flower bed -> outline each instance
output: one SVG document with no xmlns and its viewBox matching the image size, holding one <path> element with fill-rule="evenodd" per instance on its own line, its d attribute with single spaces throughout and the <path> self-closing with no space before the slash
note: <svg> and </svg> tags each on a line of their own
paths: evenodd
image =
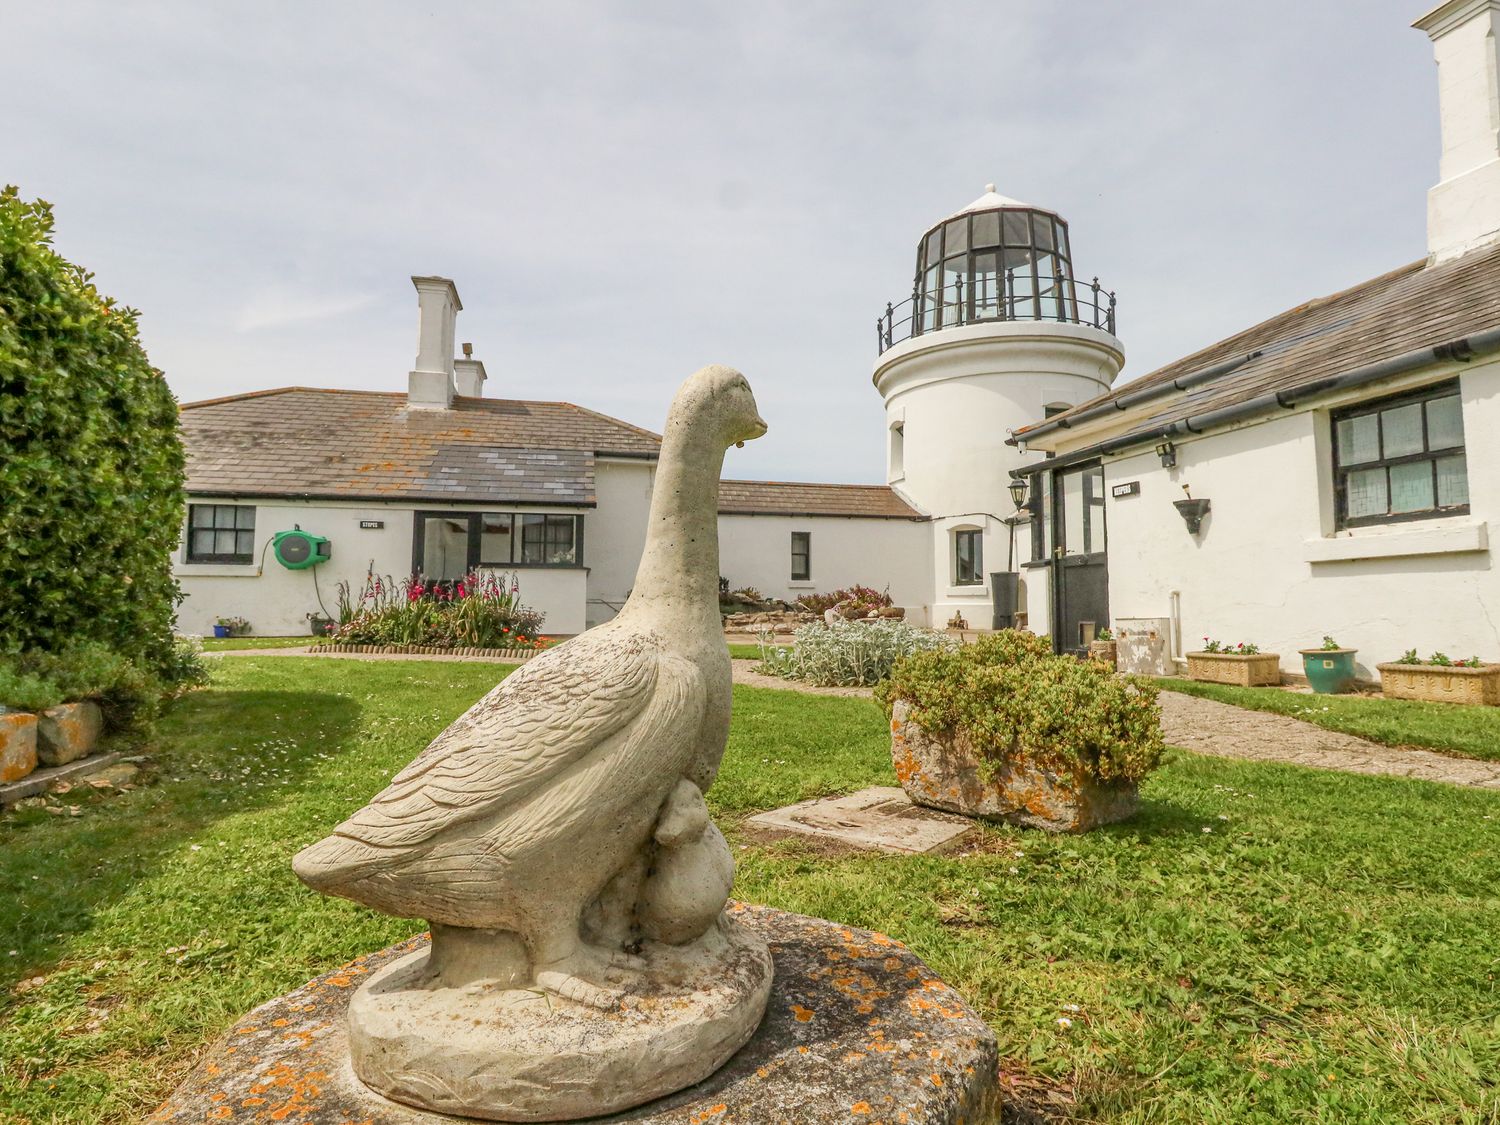
<svg viewBox="0 0 1500 1125">
<path fill-rule="evenodd" d="M 521 605 L 517 576 L 472 573 L 454 583 L 432 582 L 419 575 L 397 582 L 388 576 L 368 575 L 362 590 L 356 596 L 347 582 L 338 584 L 338 621 L 325 642 L 332 646 L 368 646 L 378 650 L 393 646 L 405 651 L 428 650 L 453 653 L 463 650 L 534 651 L 546 645 L 537 637 L 544 615 Z"/>
</svg>

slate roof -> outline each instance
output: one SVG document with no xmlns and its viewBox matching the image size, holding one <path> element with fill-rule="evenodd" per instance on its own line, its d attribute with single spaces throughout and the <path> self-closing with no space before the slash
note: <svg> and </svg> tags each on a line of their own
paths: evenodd
<svg viewBox="0 0 1500 1125">
<path fill-rule="evenodd" d="M 921 519 L 923 515 L 908 505 L 889 486 L 823 484 L 787 482 L 723 480 L 720 486 L 719 513 L 726 514 L 820 516 L 845 516 L 892 519 Z"/>
<path fill-rule="evenodd" d="M 1259 350 L 1262 354 L 1218 378 L 1146 404 L 1140 421 L 1127 432 L 1147 433 L 1188 416 L 1237 404 L 1258 396 L 1350 370 L 1423 347 L 1445 343 L 1500 324 L 1500 246 L 1434 265 L 1415 262 L 1330 296 L 1314 299 L 1083 403 L 1047 421 L 1063 420 L 1085 409 Z M 1016 431 L 1023 437 L 1031 426 Z"/>
<path fill-rule="evenodd" d="M 655 460 L 661 439 L 650 431 L 565 402 L 456 398 L 452 410 L 407 410 L 405 394 L 293 387 L 183 404 L 180 419 L 188 455 L 187 488 L 192 495 L 293 498 L 406 500 L 425 503 L 518 503 L 532 505 L 591 506 L 595 503 L 595 461 L 601 455 Z M 886 486 L 724 481 L 719 509 L 725 513 L 921 518 Z"/>
<path fill-rule="evenodd" d="M 180 418 L 188 454 L 188 491 L 195 494 L 464 502 L 593 505 L 595 455 L 656 458 L 660 440 L 654 433 L 568 403 L 458 398 L 452 410 L 407 410 L 405 394 L 302 388 L 284 388 L 183 405 Z"/>
</svg>

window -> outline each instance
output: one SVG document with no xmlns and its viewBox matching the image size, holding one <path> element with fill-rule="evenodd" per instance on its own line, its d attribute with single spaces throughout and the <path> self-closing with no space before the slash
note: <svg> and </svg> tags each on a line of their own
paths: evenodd
<svg viewBox="0 0 1500 1125">
<path fill-rule="evenodd" d="M 193 563 L 250 564 L 254 562 L 255 507 L 243 505 L 189 505 L 189 522 L 186 561 Z"/>
<path fill-rule="evenodd" d="M 889 479 L 894 480 L 904 477 L 904 422 L 893 425 L 890 429 L 889 468 Z"/>
<path fill-rule="evenodd" d="M 954 532 L 954 559 L 955 585 L 981 585 L 983 580 L 982 575 L 983 566 L 982 553 L 982 531 L 978 529 L 961 529 Z"/>
<path fill-rule="evenodd" d="M 581 564 L 583 536 L 582 516 L 569 514 L 531 513 L 416 512 L 414 518 L 413 570 L 433 579 L 454 581 L 478 567 L 545 566 L 573 566 Z"/>
<path fill-rule="evenodd" d="M 521 555 L 519 562 L 531 565 L 573 565 L 577 555 L 575 541 L 579 517 L 568 515 L 540 515 L 528 514 L 522 516 Z"/>
<path fill-rule="evenodd" d="M 1344 528 L 1468 512 L 1469 504 L 1461 402 L 1455 380 L 1421 390 L 1339 411 L 1333 414 L 1334 463 L 1337 527 Z"/>
<path fill-rule="evenodd" d="M 810 561 L 810 532 L 791 532 L 791 581 L 810 581 L 811 570 Z"/>
</svg>

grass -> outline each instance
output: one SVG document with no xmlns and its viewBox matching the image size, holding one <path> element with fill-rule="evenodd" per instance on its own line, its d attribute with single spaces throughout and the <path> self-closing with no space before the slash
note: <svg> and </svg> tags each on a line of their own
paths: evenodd
<svg viewBox="0 0 1500 1125">
<path fill-rule="evenodd" d="M 746 814 L 816 795 L 892 782 L 884 717 L 869 701 L 739 687 L 729 749 L 710 802 L 736 849 L 739 897 L 884 931 L 904 941 L 965 995 L 994 1026 L 1008 1070 L 1072 1094 L 1076 1120 L 1140 1122 L 1485 1122 L 1500 1117 L 1500 995 L 1499 794 L 1394 779 L 1361 777 L 1173 753 L 1143 788 L 1143 811 L 1130 823 L 1075 838 L 990 828 L 968 852 L 940 858 L 837 854 L 790 840 L 760 845 L 741 830 Z M 419 927 L 308 892 L 289 873 L 288 858 L 359 804 L 506 671 L 487 664 L 327 661 L 248 657 L 215 664 L 213 686 L 186 699 L 167 720 L 156 748 L 156 783 L 89 804 L 73 819 L 30 809 L 0 820 L 0 882 L 12 897 L 0 925 L 0 1121 L 39 1122 L 135 1121 L 174 1085 L 202 1047 L 252 1007 L 355 955 L 403 938 Z"/>
<path fill-rule="evenodd" d="M 1420 747 L 1477 759 L 1500 760 L 1500 708 L 1391 699 L 1353 695 L 1315 695 L 1267 687 L 1250 688 L 1178 679 L 1158 680 L 1163 689 L 1216 700 L 1246 708 L 1287 715 L 1333 730 L 1396 746 Z"/>
<path fill-rule="evenodd" d="M 307 647 L 316 639 L 309 635 L 280 637 L 266 636 L 246 636 L 222 638 L 204 637 L 202 643 L 204 651 L 211 652 L 216 651 L 249 650 L 272 648 Z"/>
</svg>

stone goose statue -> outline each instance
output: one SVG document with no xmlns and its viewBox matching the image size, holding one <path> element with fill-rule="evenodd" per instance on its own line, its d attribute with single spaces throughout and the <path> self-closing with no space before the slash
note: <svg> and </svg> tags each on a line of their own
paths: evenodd
<svg viewBox="0 0 1500 1125">
<path fill-rule="evenodd" d="M 427 919 L 433 934 L 427 972 L 431 987 L 463 987 L 480 982 L 539 989 L 600 1009 L 616 1007 L 624 993 L 606 983 L 643 963 L 628 951 L 644 936 L 678 945 L 704 936 L 722 911 L 733 859 L 707 817 L 702 795 L 716 775 L 726 743 L 731 710 L 731 668 L 718 609 L 717 489 L 726 449 L 766 432 L 747 380 L 733 369 L 712 365 L 690 376 L 673 399 L 663 436 L 644 551 L 631 595 L 618 617 L 533 659 L 501 683 L 443 732 L 370 803 L 293 859 L 294 872 L 309 886 L 399 916 Z"/>
</svg>

